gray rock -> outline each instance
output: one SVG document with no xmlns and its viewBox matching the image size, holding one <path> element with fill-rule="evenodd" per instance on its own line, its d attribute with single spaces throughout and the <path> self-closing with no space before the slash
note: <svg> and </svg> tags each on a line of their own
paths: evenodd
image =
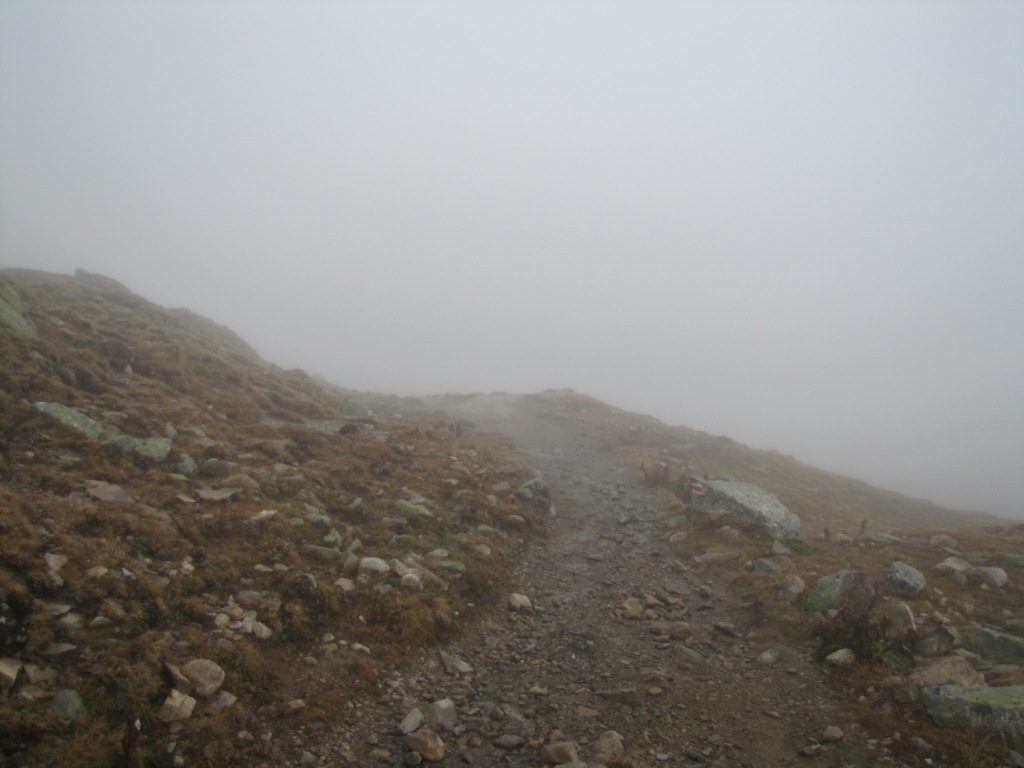
<svg viewBox="0 0 1024 768">
<path fill-rule="evenodd" d="M 922 691 L 924 701 L 932 718 L 940 727 L 967 730 L 980 730 L 999 734 L 1011 742 L 1024 741 L 1024 686 L 1012 686 L 996 688 L 948 685 L 934 688 L 927 688 Z"/>
<path fill-rule="evenodd" d="M 523 736 L 516 734 L 503 734 L 493 740 L 494 746 L 507 751 L 516 750 L 521 748 L 527 744 L 526 740 Z"/>
<path fill-rule="evenodd" d="M 625 754 L 623 736 L 612 729 L 601 734 L 596 741 L 597 761 L 603 764 L 615 764 L 622 760 Z"/>
<path fill-rule="evenodd" d="M 360 559 L 358 569 L 360 575 L 372 578 L 382 578 L 387 576 L 391 573 L 391 568 L 387 562 L 381 558 L 375 557 L 365 557 Z"/>
<path fill-rule="evenodd" d="M 421 709 L 415 708 L 406 714 L 399 726 L 399 730 L 404 736 L 419 729 L 425 721 L 425 717 Z"/>
<path fill-rule="evenodd" d="M 972 667 L 968 661 L 961 656 L 954 655 L 939 659 L 923 667 L 916 669 L 910 676 L 911 682 L 922 688 L 950 685 L 963 686 L 981 686 L 985 684 L 983 675 Z"/>
<path fill-rule="evenodd" d="M 434 514 L 423 504 L 402 500 L 397 500 L 394 505 L 402 512 L 415 517 L 433 518 Z"/>
<path fill-rule="evenodd" d="M 80 410 L 52 402 L 36 402 L 33 407 L 54 418 L 62 424 L 79 432 L 94 440 L 98 439 L 109 431 L 106 427 L 87 416 Z"/>
<path fill-rule="evenodd" d="M 457 728 L 459 722 L 458 713 L 454 703 L 450 698 L 445 698 L 433 702 L 427 706 L 427 710 L 424 714 L 427 720 L 433 728 L 442 730 L 453 731 Z"/>
<path fill-rule="evenodd" d="M 885 586 L 892 593 L 902 597 L 911 597 L 922 591 L 926 586 L 926 580 L 923 574 L 917 569 L 901 561 L 896 561 L 891 564 L 887 572 Z"/>
<path fill-rule="evenodd" d="M 576 763 L 578 759 L 577 745 L 573 742 L 567 741 L 560 741 L 544 745 L 539 752 L 539 757 L 543 763 L 553 765 L 562 765 Z"/>
<path fill-rule="evenodd" d="M 953 626 L 940 625 L 926 634 L 918 643 L 917 652 L 923 656 L 930 657 L 938 657 L 947 655 L 955 648 L 962 646 L 963 642 L 960 632 Z"/>
<path fill-rule="evenodd" d="M 517 593 L 510 594 L 509 603 L 510 610 L 521 612 L 533 612 L 533 606 L 531 601 L 528 596 Z"/>
<path fill-rule="evenodd" d="M 170 454 L 172 447 L 172 441 L 167 437 L 145 438 L 140 438 L 127 435 L 120 435 L 107 440 L 103 444 L 127 454 L 135 454 L 156 460 L 166 459 Z"/>
<path fill-rule="evenodd" d="M 964 646 L 973 652 L 990 661 L 1007 664 L 1024 665 L 1024 638 L 979 626 L 971 626 L 962 629 L 961 634 Z"/>
<path fill-rule="evenodd" d="M 177 690 L 172 690 L 165 700 L 160 709 L 157 716 L 164 722 L 169 723 L 182 722 L 189 719 L 196 704 L 196 699 Z"/>
<path fill-rule="evenodd" d="M 205 698 L 213 695 L 223 683 L 225 678 L 225 671 L 216 663 L 207 659 L 192 659 L 182 667 L 181 672 L 192 684 L 194 693 L 198 696 Z"/>
<path fill-rule="evenodd" d="M 126 505 L 134 503 L 132 497 L 125 492 L 120 486 L 97 481 L 87 481 L 87 492 L 90 497 L 97 501 L 109 503 L 117 505 Z"/>
<path fill-rule="evenodd" d="M 989 566 L 991 567 L 973 567 L 967 574 L 969 580 L 973 580 L 994 588 L 1003 588 L 1008 582 L 1008 576 L 1003 568 Z"/>
<path fill-rule="evenodd" d="M 462 659 L 449 654 L 442 650 L 439 650 L 438 655 L 443 666 L 448 674 L 455 675 L 471 674 L 473 671 L 473 667 Z"/>
<path fill-rule="evenodd" d="M 808 608 L 812 611 L 824 613 L 831 609 L 838 609 L 848 607 L 855 612 L 860 613 L 869 611 L 876 600 L 877 595 L 876 580 L 867 573 L 860 571 L 843 570 L 834 574 L 823 577 L 817 581 L 808 594 Z"/>
<path fill-rule="evenodd" d="M 8 327 L 14 334 L 23 338 L 35 338 L 38 332 L 32 320 L 26 316 L 27 308 L 13 287 L 6 281 L 0 281 L 0 323 Z"/>
<path fill-rule="evenodd" d="M 731 480 L 714 480 L 705 483 L 706 494 L 695 498 L 695 506 L 715 518 L 743 528 L 751 528 L 766 533 L 776 540 L 799 538 L 801 521 L 771 494 L 755 485 Z"/>
<path fill-rule="evenodd" d="M 243 489 L 236 487 L 226 487 L 217 489 L 203 488 L 198 488 L 195 492 L 199 499 L 203 501 L 218 502 L 228 501 Z"/>
</svg>

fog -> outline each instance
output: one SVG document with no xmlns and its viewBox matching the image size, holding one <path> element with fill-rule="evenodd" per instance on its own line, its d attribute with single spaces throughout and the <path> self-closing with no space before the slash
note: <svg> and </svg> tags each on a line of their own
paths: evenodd
<svg viewBox="0 0 1024 768">
<path fill-rule="evenodd" d="M 950 506 L 1024 518 L 1024 4 L 1017 2 L 184 2 L 0 2 L 0 264 L 68 273 L 79 267 L 113 277 L 157 304 L 187 307 L 234 329 L 277 366 L 306 368 L 346 387 L 403 394 L 572 388 L 623 408 L 790 454 L 807 463 Z"/>
</svg>

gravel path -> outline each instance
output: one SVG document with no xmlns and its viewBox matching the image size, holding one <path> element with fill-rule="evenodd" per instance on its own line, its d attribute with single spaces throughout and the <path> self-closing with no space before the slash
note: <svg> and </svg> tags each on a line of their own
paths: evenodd
<svg viewBox="0 0 1024 768">
<path fill-rule="evenodd" d="M 729 586 L 742 567 L 736 562 L 699 565 L 689 558 L 676 559 L 659 536 L 666 513 L 658 493 L 640 484 L 634 474 L 617 466 L 613 456 L 529 412 L 478 424 L 482 430 L 505 433 L 548 483 L 554 508 L 549 536 L 532 544 L 514 575 L 511 591 L 528 597 L 533 609 L 514 610 L 501 600 L 444 648 L 425 650 L 417 660 L 382 683 L 379 697 L 350 706 L 339 724 L 300 734 L 291 752 L 276 755 L 277 761 L 303 765 L 415 765 L 440 747 L 430 731 L 445 745 L 439 766 L 537 766 L 572 760 L 628 766 L 851 766 L 899 764 L 855 724 L 843 698 L 825 679 L 826 672 L 801 652 L 783 646 L 770 664 L 763 652 L 781 648 L 772 627 L 758 624 L 758 612 Z M 400 731 L 418 724 L 420 714 L 425 721 L 409 739 Z"/>
</svg>

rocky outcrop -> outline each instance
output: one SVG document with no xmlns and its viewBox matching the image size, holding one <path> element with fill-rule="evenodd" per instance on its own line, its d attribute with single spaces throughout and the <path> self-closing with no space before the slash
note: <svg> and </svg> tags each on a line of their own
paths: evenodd
<svg viewBox="0 0 1024 768">
<path fill-rule="evenodd" d="M 998 733 L 1011 742 L 1024 743 L 1024 686 L 1012 686 L 996 688 L 971 686 L 946 685 L 923 690 L 922 697 L 933 720 L 942 727 L 966 730 L 980 730 Z"/>
</svg>

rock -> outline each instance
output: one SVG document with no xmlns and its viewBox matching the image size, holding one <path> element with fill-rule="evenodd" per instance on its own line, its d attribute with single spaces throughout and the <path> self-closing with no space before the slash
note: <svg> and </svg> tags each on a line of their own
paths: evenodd
<svg viewBox="0 0 1024 768">
<path fill-rule="evenodd" d="M 555 765 L 561 765 L 575 763 L 578 761 L 577 745 L 573 742 L 567 741 L 560 741 L 548 744 L 541 748 L 539 755 L 540 760 L 546 764 Z"/>
<path fill-rule="evenodd" d="M 440 649 L 438 653 L 441 662 L 447 673 L 453 675 L 458 675 L 471 674 L 473 671 L 473 667 L 463 660 L 447 653 Z"/>
<path fill-rule="evenodd" d="M 86 481 L 87 489 L 87 494 L 92 498 L 97 501 L 109 503 L 117 505 L 126 505 L 134 503 L 132 497 L 125 492 L 120 486 L 98 481 Z"/>
<path fill-rule="evenodd" d="M 967 575 L 969 580 L 976 581 L 994 588 L 1003 588 L 1008 582 L 1008 577 L 1006 572 L 1002 568 L 996 567 L 974 567 L 968 571 Z"/>
<path fill-rule="evenodd" d="M 1024 638 L 979 626 L 970 626 L 963 629 L 961 633 L 964 646 L 973 652 L 990 661 L 1000 663 L 1024 666 Z"/>
<path fill-rule="evenodd" d="M 6 281 L 0 281 L 0 323 L 8 327 L 14 334 L 23 338 L 35 338 L 38 332 L 36 327 L 32 320 L 26 316 L 27 308 L 14 288 Z"/>
<path fill-rule="evenodd" d="M 205 659 L 192 659 L 183 666 L 180 672 L 192 683 L 194 695 L 204 698 L 211 696 L 218 690 L 225 680 L 225 671 L 213 661 Z"/>
<path fill-rule="evenodd" d="M 395 504 L 396 508 L 408 515 L 416 517 L 432 518 L 435 516 L 425 505 L 404 500 L 398 500 Z"/>
<path fill-rule="evenodd" d="M 188 720 L 191 716 L 196 704 L 196 699 L 181 692 L 175 689 L 171 691 L 163 703 L 158 713 L 159 719 L 167 723 L 182 722 Z"/>
<path fill-rule="evenodd" d="M 966 659 L 961 656 L 954 655 L 939 659 L 923 667 L 916 669 L 910 676 L 910 681 L 922 688 L 948 685 L 965 686 L 980 686 L 985 685 L 984 676 L 975 670 Z"/>
<path fill-rule="evenodd" d="M 927 688 L 922 691 L 924 701 L 933 720 L 941 727 L 968 731 L 979 730 L 995 733 L 1012 742 L 1024 741 L 1024 687 L 1017 686 L 996 688 L 946 685 L 941 687 Z"/>
<path fill-rule="evenodd" d="M 873 576 L 861 571 L 842 570 L 834 574 L 820 578 L 811 589 L 807 599 L 808 610 L 824 613 L 831 609 L 849 608 L 856 613 L 867 613 L 874 603 L 877 596 L 876 582 Z"/>
<path fill-rule="evenodd" d="M 510 595 L 509 602 L 509 606 L 511 610 L 519 612 L 532 612 L 533 608 L 532 603 L 529 598 L 525 595 L 514 593 Z"/>
<path fill-rule="evenodd" d="M 424 713 L 419 708 L 415 708 L 406 714 L 399 726 L 399 731 L 404 735 L 409 734 L 419 729 L 425 721 Z"/>
<path fill-rule="evenodd" d="M 438 762 L 443 759 L 445 752 L 445 744 L 439 735 L 427 728 L 422 728 L 416 731 L 406 734 L 404 738 L 407 745 L 424 759 L 430 762 Z"/>
<path fill-rule="evenodd" d="M 971 570 L 973 566 L 965 560 L 959 557 L 949 557 L 934 567 L 934 571 L 947 574 L 959 574 L 966 577 L 967 572 Z"/>
<path fill-rule="evenodd" d="M 358 569 L 360 576 L 364 576 L 370 578 L 383 578 L 390 574 L 391 569 L 387 562 L 381 558 L 375 557 L 364 557 L 360 559 Z"/>
<path fill-rule="evenodd" d="M 655 621 L 650 624 L 650 632 L 668 636 L 670 640 L 677 641 L 685 640 L 691 636 L 692 630 L 689 624 L 684 621 Z"/>
<path fill-rule="evenodd" d="M 947 655 L 955 648 L 962 646 L 963 642 L 961 634 L 954 626 L 940 625 L 928 633 L 918 642 L 917 651 L 920 655 L 928 657 L 939 657 Z"/>
<path fill-rule="evenodd" d="M 926 580 L 923 574 L 917 569 L 901 561 L 896 561 L 891 564 L 887 572 L 885 586 L 892 593 L 902 597 L 911 597 L 922 591 L 926 586 Z"/>
<path fill-rule="evenodd" d="M 5 690 L 10 688 L 15 684 L 18 675 L 23 666 L 22 662 L 18 659 L 12 658 L 0 658 L 0 688 Z"/>
<path fill-rule="evenodd" d="M 516 734 L 502 734 L 493 740 L 494 746 L 507 751 L 517 750 L 525 746 L 527 742 L 523 736 Z"/>
<path fill-rule="evenodd" d="M 424 714 L 427 720 L 433 727 L 448 731 L 454 731 L 458 725 L 458 714 L 454 702 L 449 698 L 444 698 L 431 703 Z"/>
<path fill-rule="evenodd" d="M 842 648 L 831 653 L 826 657 L 825 661 L 829 664 L 833 666 L 845 668 L 851 667 L 855 665 L 857 661 L 855 653 L 850 648 Z"/>
<path fill-rule="evenodd" d="M 110 430 L 87 416 L 80 410 L 52 402 L 35 402 L 34 407 L 38 410 L 52 417 L 65 426 L 75 430 L 94 440 L 98 439 L 109 431 L 117 431 Z"/>
<path fill-rule="evenodd" d="M 782 573 L 795 573 L 796 569 L 795 563 L 790 557 L 783 555 L 778 555 L 760 559 L 751 562 L 750 567 L 754 572 L 772 575 Z"/>
<path fill-rule="evenodd" d="M 107 440 L 103 444 L 127 454 L 135 454 L 155 460 L 164 460 L 169 456 L 172 448 L 172 440 L 166 437 L 152 438 L 140 438 L 127 435 L 120 435 Z"/>
<path fill-rule="evenodd" d="M 236 474 L 241 470 L 241 465 L 236 462 L 218 458 L 211 458 L 204 461 L 201 466 L 201 471 L 204 476 L 209 477 L 226 477 L 230 475 Z"/>
<path fill-rule="evenodd" d="M 612 729 L 601 734 L 596 741 L 595 747 L 597 754 L 595 759 L 600 763 L 607 764 L 615 764 L 621 761 L 625 754 L 623 736 Z"/>
<path fill-rule="evenodd" d="M 777 540 L 795 539 L 799 537 L 801 521 L 771 494 L 755 485 L 731 480 L 714 480 L 705 482 L 705 494 L 695 497 L 695 505 L 715 518 L 743 528 L 751 528 L 765 533 Z"/>
<path fill-rule="evenodd" d="M 62 689 L 57 691 L 52 702 L 52 710 L 55 716 L 63 720 L 76 720 L 87 715 L 87 710 L 83 701 L 80 696 L 76 691 L 69 689 Z"/>
<path fill-rule="evenodd" d="M 227 501 L 242 490 L 240 487 L 227 487 L 218 489 L 204 488 L 199 488 L 195 490 L 196 495 L 201 501 L 220 502 Z"/>
<path fill-rule="evenodd" d="M 644 616 L 645 609 L 641 600 L 635 597 L 631 597 L 624 601 L 621 607 L 623 617 L 630 620 L 641 620 Z"/>
<path fill-rule="evenodd" d="M 822 733 L 820 738 L 823 743 L 835 743 L 840 741 L 844 738 L 845 734 L 843 730 L 837 726 L 831 725 L 825 728 Z"/>
</svg>

